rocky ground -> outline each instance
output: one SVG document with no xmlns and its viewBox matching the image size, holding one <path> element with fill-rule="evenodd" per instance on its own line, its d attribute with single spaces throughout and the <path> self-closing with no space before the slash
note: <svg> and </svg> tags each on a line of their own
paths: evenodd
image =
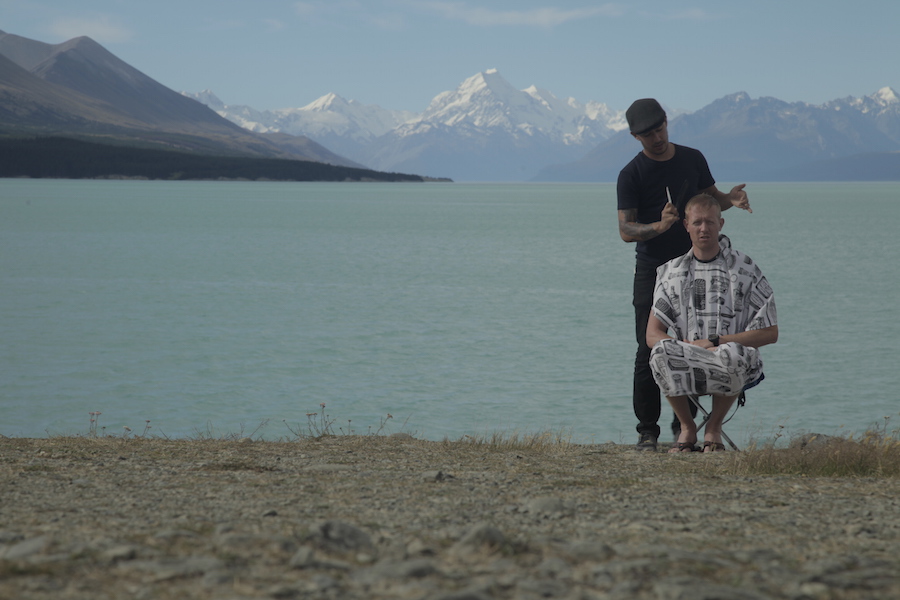
<svg viewBox="0 0 900 600">
<path fill-rule="evenodd" d="M 400 436 L 343 436 L 287 442 L 82 438 L 0 439 L 0 599 L 200 598 L 424 599 L 459 600 L 555 598 L 574 599 L 843 599 L 900 598 L 900 479 L 736 475 L 728 466 L 731 453 L 674 455 L 635 452 L 619 445 L 526 445 L 422 441 Z"/>
</svg>

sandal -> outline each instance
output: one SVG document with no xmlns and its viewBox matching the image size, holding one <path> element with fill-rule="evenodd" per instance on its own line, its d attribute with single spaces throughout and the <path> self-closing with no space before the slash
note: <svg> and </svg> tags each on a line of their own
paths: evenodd
<svg viewBox="0 0 900 600">
<path fill-rule="evenodd" d="M 669 452 L 670 453 L 693 452 L 698 452 L 701 450 L 695 443 L 685 442 L 675 442 Z"/>
<path fill-rule="evenodd" d="M 717 442 L 705 441 L 703 444 L 703 452 L 707 452 L 707 448 L 710 448 L 709 452 L 725 451 L 725 444 Z"/>
</svg>

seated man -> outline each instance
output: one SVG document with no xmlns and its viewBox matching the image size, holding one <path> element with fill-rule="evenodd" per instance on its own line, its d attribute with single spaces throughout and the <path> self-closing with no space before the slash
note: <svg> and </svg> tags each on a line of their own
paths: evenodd
<svg viewBox="0 0 900 600">
<path fill-rule="evenodd" d="M 697 451 L 697 426 L 691 415 L 687 396 L 712 394 L 713 398 L 710 417 L 705 429 L 703 452 L 723 450 L 722 427 L 725 416 L 743 389 L 762 377 L 762 363 L 758 347 L 777 342 L 778 330 L 773 290 L 759 268 L 749 257 L 731 248 L 730 240 L 719 232 L 724 224 L 719 205 L 713 197 L 701 193 L 686 204 L 684 224 L 693 245 L 687 253 L 658 267 L 653 304 L 647 330 L 647 344 L 652 348 L 650 362 L 655 381 L 667 397 L 681 424 L 681 433 L 671 452 Z"/>
</svg>

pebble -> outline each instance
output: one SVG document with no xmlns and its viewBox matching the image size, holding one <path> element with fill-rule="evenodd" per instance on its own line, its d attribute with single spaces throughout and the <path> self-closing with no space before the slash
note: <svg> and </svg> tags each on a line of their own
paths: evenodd
<svg viewBox="0 0 900 600">
<path fill-rule="evenodd" d="M 14 544 L 6 548 L 5 551 L 0 552 L 0 559 L 7 561 L 15 561 L 30 557 L 41 552 L 48 546 L 50 541 L 48 536 L 37 536 Z"/>
<path fill-rule="evenodd" d="M 0 598 L 56 599 L 106 597 L 246 600 L 254 598 L 445 600 L 528 600 L 548 597 L 569 600 L 848 600 L 900 597 L 900 482 L 896 479 L 807 478 L 796 476 L 734 476 L 718 468 L 721 457 L 644 456 L 616 446 L 573 446 L 565 451 L 511 450 L 385 436 L 327 439 L 288 443 L 248 443 L 73 439 L 21 440 L 0 437 Z"/>
</svg>

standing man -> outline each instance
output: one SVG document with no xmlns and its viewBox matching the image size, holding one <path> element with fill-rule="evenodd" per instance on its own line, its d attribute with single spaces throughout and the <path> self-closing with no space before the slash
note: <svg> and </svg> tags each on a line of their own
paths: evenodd
<svg viewBox="0 0 900 600">
<path fill-rule="evenodd" d="M 744 184 L 736 186 L 727 194 L 718 190 L 705 158 L 698 150 L 670 143 L 668 138 L 666 113 L 654 98 L 635 100 L 625 114 L 632 135 L 642 145 L 642 151 L 620 171 L 617 186 L 618 224 L 620 236 L 626 242 L 636 242 L 636 261 L 633 292 L 637 349 L 634 372 L 633 402 L 639 437 L 636 449 L 656 451 L 660 432 L 658 423 L 661 411 L 660 391 L 655 382 L 649 364 L 650 350 L 646 342 L 647 325 L 652 303 L 657 267 L 670 260 L 687 252 L 691 247 L 691 240 L 683 225 L 684 203 L 699 192 L 713 196 L 723 211 L 734 205 L 751 212 Z M 672 426 L 677 439 L 681 426 L 676 418 Z"/>
</svg>

